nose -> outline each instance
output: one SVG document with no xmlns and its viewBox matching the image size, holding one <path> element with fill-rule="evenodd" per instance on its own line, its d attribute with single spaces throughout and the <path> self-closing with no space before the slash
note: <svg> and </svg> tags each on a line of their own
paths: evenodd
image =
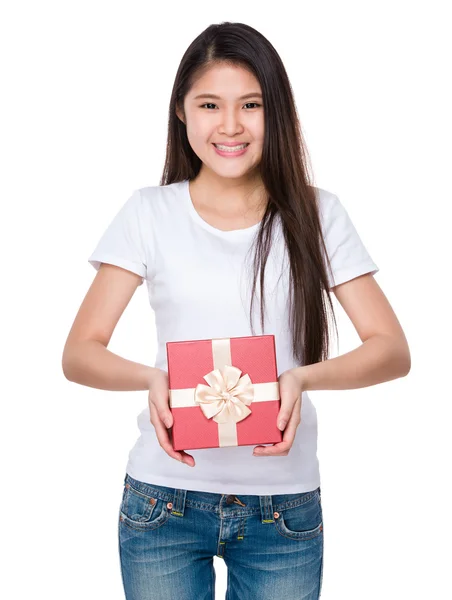
<svg viewBox="0 0 452 600">
<path fill-rule="evenodd" d="M 225 110 L 222 114 L 222 121 L 219 130 L 220 133 L 223 133 L 230 137 L 232 137 L 237 133 L 243 132 L 243 126 L 241 122 L 241 114 L 239 109 L 233 108 L 229 110 Z"/>
</svg>

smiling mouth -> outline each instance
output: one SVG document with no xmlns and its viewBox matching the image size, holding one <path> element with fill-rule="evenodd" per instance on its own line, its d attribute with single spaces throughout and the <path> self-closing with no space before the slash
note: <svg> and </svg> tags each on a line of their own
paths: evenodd
<svg viewBox="0 0 452 600">
<path fill-rule="evenodd" d="M 213 143 L 213 145 L 217 148 L 222 151 L 229 152 L 236 152 L 242 150 L 248 146 L 249 146 L 249 143 L 239 144 L 235 146 L 228 146 L 220 144 L 217 144 Z"/>
</svg>

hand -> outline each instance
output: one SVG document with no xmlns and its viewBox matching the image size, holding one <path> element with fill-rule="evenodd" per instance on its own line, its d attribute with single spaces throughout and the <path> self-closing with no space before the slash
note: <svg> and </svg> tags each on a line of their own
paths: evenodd
<svg viewBox="0 0 452 600">
<path fill-rule="evenodd" d="M 178 452 L 173 449 L 172 442 L 172 433 L 171 428 L 173 424 L 173 418 L 169 406 L 169 392 L 168 377 L 167 373 L 163 370 L 156 368 L 152 373 L 149 385 L 149 394 L 148 398 L 150 413 L 150 420 L 156 430 L 156 434 L 160 445 L 169 456 L 190 466 L 195 466 L 195 462 L 193 456 L 184 451 Z"/>
<path fill-rule="evenodd" d="M 297 427 L 301 421 L 301 410 L 303 386 L 302 379 L 299 374 L 300 370 L 296 375 L 294 369 L 289 369 L 281 374 L 279 378 L 278 377 L 281 402 L 281 407 L 278 415 L 277 422 L 279 429 L 284 429 L 283 440 L 270 446 L 256 446 L 253 452 L 254 456 L 287 456 L 293 443 Z M 288 424 L 284 427 L 279 427 L 279 421 L 284 421 Z"/>
</svg>

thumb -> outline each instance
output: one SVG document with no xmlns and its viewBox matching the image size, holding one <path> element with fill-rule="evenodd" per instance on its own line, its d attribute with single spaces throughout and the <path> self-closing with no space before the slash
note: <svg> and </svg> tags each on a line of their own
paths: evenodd
<svg viewBox="0 0 452 600">
<path fill-rule="evenodd" d="M 156 406 L 158 415 L 160 419 L 165 425 L 168 429 L 169 428 L 173 425 L 173 421 L 172 414 L 168 407 L 157 404 Z"/>
<path fill-rule="evenodd" d="M 172 427 L 173 421 L 172 413 L 167 402 L 159 402 L 157 405 L 157 410 L 159 417 L 164 424 L 168 428 Z"/>
<path fill-rule="evenodd" d="M 284 430 L 292 414 L 294 406 L 299 397 L 292 393 L 287 391 L 281 393 L 281 404 L 277 419 L 277 425 L 280 430 Z"/>
<path fill-rule="evenodd" d="M 167 428 L 171 428 L 173 423 L 171 413 L 168 414 L 164 416 L 163 421 L 165 425 Z"/>
<path fill-rule="evenodd" d="M 167 379 L 166 378 L 155 378 L 154 383 L 149 393 L 150 400 L 156 408 L 159 419 L 164 423 L 167 428 L 170 428 L 173 424 L 173 419 L 169 404 L 169 393 Z"/>
</svg>

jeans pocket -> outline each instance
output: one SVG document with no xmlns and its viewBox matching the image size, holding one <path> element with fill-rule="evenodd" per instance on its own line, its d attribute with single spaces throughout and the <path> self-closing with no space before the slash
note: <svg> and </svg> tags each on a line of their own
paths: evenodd
<svg viewBox="0 0 452 600">
<path fill-rule="evenodd" d="M 150 496 L 134 488 L 129 484 L 125 484 L 120 509 L 120 521 L 124 524 L 131 528 L 139 530 L 155 529 L 165 523 L 169 518 L 171 513 L 167 506 L 167 502 L 159 498 Z"/>
<path fill-rule="evenodd" d="M 279 516 L 275 518 L 275 525 L 278 532 L 284 537 L 302 541 L 306 541 L 322 535 L 323 529 L 323 521 L 322 510 L 319 491 L 317 490 L 310 499 L 295 506 L 285 508 L 279 511 Z"/>
</svg>

